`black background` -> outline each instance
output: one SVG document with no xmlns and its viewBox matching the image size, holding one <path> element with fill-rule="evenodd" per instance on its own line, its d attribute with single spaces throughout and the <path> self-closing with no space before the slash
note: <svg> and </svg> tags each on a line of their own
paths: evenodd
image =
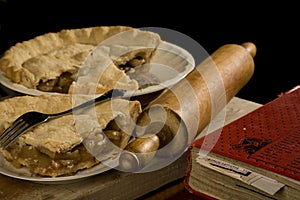
<svg viewBox="0 0 300 200">
<path fill-rule="evenodd" d="M 300 84 L 298 72 L 299 64 L 299 15 L 298 6 L 288 2 L 267 3 L 248 1 L 238 1 L 238 3 L 219 2 L 213 1 L 208 2 L 200 1 L 175 1 L 171 2 L 157 1 L 92 1 L 88 0 L 76 1 L 68 1 L 42 0 L 38 1 L 26 0 L 21 1 L 9 0 L 0 0 L 0 54 L 14 44 L 48 32 L 56 32 L 64 29 L 108 25 L 125 25 L 135 27 L 161 27 L 178 31 L 194 39 L 210 54 L 222 45 L 232 43 L 240 44 L 246 42 L 253 42 L 257 48 L 257 53 L 254 58 L 255 64 L 255 72 L 251 79 L 236 96 L 264 104 L 274 99 L 280 94 Z"/>
</svg>

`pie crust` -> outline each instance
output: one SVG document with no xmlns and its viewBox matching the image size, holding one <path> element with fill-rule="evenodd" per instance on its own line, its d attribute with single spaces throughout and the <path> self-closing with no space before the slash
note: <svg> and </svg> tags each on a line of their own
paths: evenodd
<svg viewBox="0 0 300 200">
<path fill-rule="evenodd" d="M 118 154 L 127 144 L 134 128 L 137 117 L 142 111 L 139 101 L 130 101 L 123 99 L 113 99 L 96 105 L 96 106 L 81 110 L 78 112 L 50 120 L 32 129 L 21 136 L 5 150 L 0 150 L 8 162 L 15 167 L 27 167 L 32 174 L 47 177 L 53 177 L 71 175 L 79 171 L 93 166 L 108 158 L 112 158 Z M 59 95 L 19 96 L 7 99 L 0 102 L 0 133 L 6 128 L 20 115 L 28 111 L 37 111 L 47 113 L 57 113 L 68 109 L 72 107 L 72 95 L 68 94 L 61 94 Z"/>
<path fill-rule="evenodd" d="M 47 92 L 70 93 L 82 93 L 91 92 L 102 93 L 107 90 L 114 88 L 134 90 L 138 89 L 139 85 L 137 81 L 129 77 L 126 72 L 133 68 L 150 62 L 158 45 L 162 42 L 159 34 L 126 26 L 98 26 L 96 27 L 74 29 L 65 29 L 55 33 L 48 33 L 41 35 L 29 40 L 18 43 L 6 51 L 0 61 L 0 67 L 5 76 L 13 82 L 24 86 L 28 88 Z M 97 69 L 97 73 L 94 78 L 91 73 L 95 73 Z M 90 54 L 91 56 L 90 60 L 86 60 Z M 96 64 L 91 61 L 97 60 Z M 88 80 L 89 85 L 85 86 Z M 93 77 L 93 82 L 89 79 Z M 76 87 L 76 92 L 73 91 Z M 80 80 L 79 84 L 76 83 Z M 93 89 L 90 89 L 91 85 Z"/>
</svg>

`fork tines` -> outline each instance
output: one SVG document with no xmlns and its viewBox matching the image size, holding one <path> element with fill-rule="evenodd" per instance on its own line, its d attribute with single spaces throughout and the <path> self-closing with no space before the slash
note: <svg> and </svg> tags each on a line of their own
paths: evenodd
<svg viewBox="0 0 300 200">
<path fill-rule="evenodd" d="M 13 141 L 28 128 L 29 125 L 22 119 L 17 119 L 12 125 L 3 132 L 0 136 L 0 147 L 4 149 L 6 149 L 9 144 Z"/>
</svg>

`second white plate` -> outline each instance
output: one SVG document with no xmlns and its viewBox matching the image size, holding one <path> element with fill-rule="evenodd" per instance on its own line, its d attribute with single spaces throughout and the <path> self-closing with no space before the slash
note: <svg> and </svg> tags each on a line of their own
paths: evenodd
<svg viewBox="0 0 300 200">
<path fill-rule="evenodd" d="M 182 48 L 174 44 L 167 42 L 163 42 L 158 48 L 156 53 L 154 56 L 152 61 L 147 67 L 149 71 L 145 74 L 141 74 L 136 77 L 139 82 L 151 82 L 156 84 L 150 85 L 134 92 L 132 96 L 137 96 L 151 93 L 159 91 L 165 88 L 170 87 L 184 78 L 187 74 L 191 72 L 195 66 L 195 62 L 193 56 L 189 52 Z M 31 89 L 19 84 L 15 83 L 10 80 L 1 72 L 0 75 L 0 84 L 3 86 L 6 93 L 11 94 L 18 93 L 32 95 L 36 95 L 47 94 L 45 95 L 58 94 L 53 92 L 45 92 L 34 89 Z"/>
</svg>

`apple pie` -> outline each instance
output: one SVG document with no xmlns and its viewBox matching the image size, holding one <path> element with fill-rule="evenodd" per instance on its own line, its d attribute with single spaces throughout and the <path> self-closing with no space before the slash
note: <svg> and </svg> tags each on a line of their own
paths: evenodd
<svg viewBox="0 0 300 200">
<path fill-rule="evenodd" d="M 99 103 L 94 106 L 80 110 L 75 113 L 52 119 L 28 131 L 22 135 L 8 147 L 4 150 L 0 150 L 7 162 L 17 168 L 23 167 L 27 168 L 34 175 L 46 177 L 54 177 L 72 175 L 81 170 L 93 167 L 104 160 L 116 157 L 125 147 L 130 139 L 132 133 L 135 126 L 136 119 L 141 112 L 141 104 L 137 101 L 131 101 L 124 99 L 118 99 L 116 98 Z M 0 102 L 0 134 L 6 128 L 19 116 L 28 111 L 37 111 L 47 113 L 57 113 L 71 108 L 74 103 L 74 95 L 66 94 L 60 94 L 58 95 L 20 96 L 7 99 Z M 84 101 L 87 95 L 82 99 L 76 100 L 77 102 Z M 78 94 L 75 98 L 79 98 Z"/>
<path fill-rule="evenodd" d="M 100 94 L 107 90 L 115 88 L 131 90 L 135 90 L 142 87 L 136 79 L 127 74 L 134 72 L 134 68 L 150 62 L 158 46 L 162 41 L 159 34 L 150 31 L 142 30 L 126 26 L 100 26 L 95 27 L 72 29 L 65 29 L 55 33 L 47 33 L 26 41 L 21 42 L 16 44 L 6 51 L 0 61 L 1 72 L 10 80 L 14 83 L 20 84 L 28 88 L 46 92 L 67 93 L 95 93 Z"/>
</svg>

